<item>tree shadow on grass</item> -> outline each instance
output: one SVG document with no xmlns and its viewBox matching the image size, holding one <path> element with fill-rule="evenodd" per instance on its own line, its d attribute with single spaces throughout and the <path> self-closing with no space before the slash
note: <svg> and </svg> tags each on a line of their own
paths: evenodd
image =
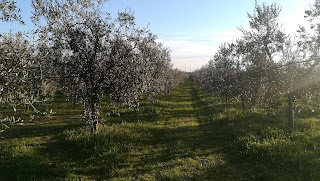
<svg viewBox="0 0 320 181">
<path fill-rule="evenodd" d="M 0 135 L 3 137 L 0 139 L 6 139 L 6 140 L 10 139 L 19 138 L 28 138 L 45 136 L 49 136 L 56 135 L 61 133 L 65 130 L 67 129 L 80 127 L 84 125 L 83 123 L 79 122 L 78 123 L 68 124 L 52 124 L 48 123 L 32 124 L 28 124 L 20 126 L 18 125 L 13 125 L 10 130 Z"/>
<path fill-rule="evenodd" d="M 55 109 L 57 113 L 51 118 L 44 116 L 38 116 L 31 122 L 26 122 L 22 125 L 10 125 L 11 128 L 0 134 L 1 137 L 0 142 L 0 180 L 64 180 L 68 172 L 50 156 L 58 154 L 56 152 L 50 155 L 47 149 L 51 150 L 50 145 L 57 143 L 57 136 L 62 134 L 66 129 L 76 129 L 84 125 L 79 118 L 74 118 L 75 116 L 79 117 L 78 110 L 72 111 L 74 110 L 69 109 L 73 114 L 67 114 L 65 110 L 60 111 Z M 63 116 L 65 120 L 58 120 Z"/>
<path fill-rule="evenodd" d="M 111 178 L 112 169 L 120 163 L 121 161 L 119 154 L 125 151 L 124 149 L 114 154 L 111 150 L 108 154 L 100 151 L 101 149 L 106 150 L 110 150 L 117 146 L 111 145 L 103 145 L 104 149 L 98 146 L 94 138 L 91 138 L 84 143 L 78 140 L 79 141 L 72 140 L 66 141 L 62 134 L 56 141 L 46 145 L 42 151 L 50 156 L 51 160 L 55 162 L 58 165 L 63 167 L 66 173 L 72 173 L 76 175 L 82 175 L 88 179 Z"/>
<path fill-rule="evenodd" d="M 49 163 L 44 162 L 41 158 L 34 156 L 17 156 L 9 159 L 3 160 L 1 162 L 1 169 L 0 173 L 1 173 L 0 179 L 5 181 L 6 180 L 41 180 L 60 180 L 65 177 L 66 173 L 62 168 L 57 167 L 57 165 L 47 164 Z"/>
<path fill-rule="evenodd" d="M 313 160 L 320 156 L 320 152 L 306 152 L 310 154 L 304 154 L 300 149 L 305 150 L 311 150 L 305 146 L 301 145 L 301 136 L 297 133 L 300 138 L 296 140 L 292 137 L 293 135 L 285 132 L 283 115 L 271 116 L 262 112 L 254 112 L 247 114 L 243 114 L 230 111 L 231 108 L 240 110 L 240 106 L 225 103 L 218 101 L 210 103 L 206 102 L 207 99 L 203 96 L 201 91 L 192 86 L 191 93 L 195 107 L 199 109 L 197 117 L 199 121 L 200 125 L 198 129 L 206 135 L 202 137 L 205 148 L 206 146 L 211 144 L 215 147 L 215 151 L 222 154 L 225 160 L 225 164 L 221 166 L 207 169 L 204 173 L 204 177 L 208 179 L 219 180 L 231 180 L 236 178 L 240 180 L 281 180 L 285 179 L 290 180 L 313 180 L 320 177 L 320 173 L 314 168 L 320 168 L 320 163 Z"/>
<path fill-rule="evenodd" d="M 201 174 L 204 170 L 202 165 L 208 162 L 205 158 L 216 154 L 215 149 L 215 143 L 212 143 L 210 134 L 208 134 L 207 129 L 199 128 L 198 126 L 192 124 L 198 124 L 196 118 L 199 114 L 199 108 L 193 106 L 191 102 L 190 91 L 189 82 L 178 89 L 172 92 L 161 100 L 163 104 L 157 108 L 160 108 L 159 115 L 160 125 L 155 125 L 143 131 L 148 132 L 150 136 L 148 139 L 140 141 L 136 140 L 132 140 L 140 147 L 144 148 L 141 153 L 129 153 L 134 155 L 139 158 L 118 167 L 121 171 L 114 176 L 125 179 L 128 178 L 138 179 L 144 175 L 148 175 L 159 180 L 188 180 L 192 178 L 194 179 Z M 218 157 L 217 159 L 214 159 L 214 163 L 210 163 L 211 167 L 218 167 L 221 163 Z M 175 172 L 175 169 L 179 170 L 190 169 L 190 172 L 186 171 L 180 174 Z M 127 155 L 127 160 L 130 160 L 130 155 Z M 133 169 L 126 169 L 129 167 Z"/>
<path fill-rule="evenodd" d="M 159 120 L 159 116 L 156 112 L 155 108 L 151 105 L 147 105 L 143 104 L 140 108 L 139 110 L 133 110 L 128 109 L 124 111 L 117 114 L 108 115 L 102 123 L 107 125 L 120 124 L 125 122 L 128 123 L 148 122 L 155 122 Z"/>
<path fill-rule="evenodd" d="M 55 180 L 82 179 L 109 180 L 117 178 L 121 180 L 141 180 L 145 179 L 156 180 L 275 180 L 284 179 L 291 174 L 287 179 L 313 180 L 320 177 L 318 169 L 320 164 L 317 159 L 320 155 L 313 143 L 306 146 L 294 147 L 301 142 L 299 135 L 289 135 L 274 127 L 279 127 L 279 117 L 271 117 L 262 113 L 238 114 L 239 105 L 232 103 L 224 103 L 197 89 L 190 82 L 186 82 L 178 89 L 174 90 L 168 95 L 164 97 L 157 103 L 147 105 L 141 112 L 125 111 L 111 123 L 103 126 L 104 132 L 95 136 L 89 137 L 84 134 L 90 132 L 84 128 L 80 128 L 73 124 L 52 125 L 44 128 L 40 127 L 35 133 L 36 126 L 27 128 L 25 133 L 21 132 L 21 138 L 41 137 L 47 134 L 52 136 L 46 141 L 34 147 L 35 154 L 27 149 L 34 146 L 25 143 L 19 146 L 20 152 L 13 157 L 12 149 L 2 148 L 1 152 L 7 155 L 1 155 L 0 167 L 1 179 L 17 180 L 24 176 L 24 180 Z M 258 145 L 269 138 L 276 138 L 280 135 L 287 142 L 276 142 L 264 147 Z M 306 152 L 296 152 L 286 155 L 286 149 L 303 148 Z M 317 140 L 318 136 L 308 140 Z"/>
<path fill-rule="evenodd" d="M 11 132 L 6 134 L 3 139 L 6 139 L 6 142 L 1 142 L 0 153 L 1 151 L 0 167 L 1 167 L 0 171 L 1 179 L 6 180 L 60 180 L 65 177 L 67 172 L 58 164 L 54 162 L 51 157 L 48 157 L 48 152 L 42 152 L 43 148 L 47 148 L 51 143 L 56 141 L 55 136 L 61 134 L 64 130 L 72 128 L 80 127 L 82 124 L 76 124 L 74 125 L 57 125 L 27 126 L 23 128 L 15 129 Z"/>
</svg>

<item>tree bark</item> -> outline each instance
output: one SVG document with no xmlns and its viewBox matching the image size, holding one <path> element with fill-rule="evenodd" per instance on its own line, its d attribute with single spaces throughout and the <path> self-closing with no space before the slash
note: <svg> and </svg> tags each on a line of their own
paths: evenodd
<svg viewBox="0 0 320 181">
<path fill-rule="evenodd" d="M 91 134 L 93 135 L 97 133 L 98 131 L 98 129 L 99 125 L 98 127 L 99 123 L 98 116 L 94 116 L 94 118 L 92 119 L 94 119 L 92 124 L 91 127 Z"/>
<path fill-rule="evenodd" d="M 288 94 L 288 128 L 289 132 L 292 132 L 294 129 L 294 101 L 293 94 L 294 93 L 290 92 Z"/>
<path fill-rule="evenodd" d="M 246 104 L 245 100 L 246 102 L 244 95 L 241 95 L 242 108 L 245 113 L 247 110 Z"/>
<path fill-rule="evenodd" d="M 97 89 L 93 89 L 93 91 L 92 92 L 91 90 L 91 95 L 89 100 L 90 102 L 90 107 L 89 107 L 91 114 L 90 112 L 90 117 L 89 117 L 91 125 L 91 134 L 95 135 L 98 131 L 99 119 L 99 115 L 98 104 L 99 100 L 97 96 L 97 93 L 94 93 L 94 90 L 98 90 Z"/>
</svg>

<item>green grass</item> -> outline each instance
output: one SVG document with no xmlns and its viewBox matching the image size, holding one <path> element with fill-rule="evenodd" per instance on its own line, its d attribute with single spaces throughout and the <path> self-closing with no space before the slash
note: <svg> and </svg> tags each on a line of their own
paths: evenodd
<svg viewBox="0 0 320 181">
<path fill-rule="evenodd" d="M 62 97 L 57 97 L 54 101 L 43 106 L 43 109 L 52 109 L 57 113 L 50 117 L 43 116 L 23 125 L 14 125 L 8 130 L 0 134 L 0 180 L 320 180 L 320 118 L 318 109 L 313 113 L 303 112 L 296 120 L 296 130 L 292 133 L 285 132 L 286 122 L 283 108 L 278 111 L 276 115 L 271 115 L 266 112 L 258 111 L 247 114 L 242 113 L 240 105 L 234 102 L 226 103 L 199 90 L 188 80 L 155 103 L 143 102 L 139 111 L 121 108 L 110 111 L 111 104 L 106 100 L 102 105 L 102 114 L 104 121 L 98 134 L 91 136 L 88 128 L 81 121 L 81 109 L 79 105 L 71 106 L 64 101 Z"/>
</svg>

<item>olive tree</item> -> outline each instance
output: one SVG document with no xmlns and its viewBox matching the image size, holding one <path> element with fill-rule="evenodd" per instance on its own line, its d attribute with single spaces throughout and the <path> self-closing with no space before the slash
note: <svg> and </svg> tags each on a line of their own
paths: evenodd
<svg viewBox="0 0 320 181">
<path fill-rule="evenodd" d="M 114 32 L 111 39 L 111 51 L 110 56 L 114 65 L 110 70 L 110 75 L 109 88 L 107 92 L 114 101 L 125 103 L 133 108 L 138 108 L 140 100 L 145 98 L 152 101 L 156 100 L 161 93 L 167 92 L 174 87 L 174 82 L 178 76 L 175 73 L 172 69 L 170 51 L 167 47 L 165 47 L 160 43 L 156 41 L 157 37 L 145 28 L 135 28 L 134 17 L 131 11 L 119 13 Z"/>
<path fill-rule="evenodd" d="M 7 106 L 12 106 L 15 112 L 18 106 L 24 106 L 26 112 L 31 107 L 36 114 L 41 112 L 36 108 L 34 104 L 45 101 L 49 98 L 53 96 L 54 88 L 53 86 L 47 87 L 52 83 L 48 81 L 45 81 L 41 75 L 41 69 L 39 65 L 41 64 L 35 45 L 31 45 L 28 40 L 25 39 L 24 36 L 18 33 L 19 34 L 3 34 L 0 38 L 0 104 Z"/>
<path fill-rule="evenodd" d="M 22 19 L 21 14 L 20 16 L 21 11 L 16 5 L 17 2 L 13 0 L 1 0 L 0 3 L 0 19 L 3 21 L 18 21 L 23 24 L 24 24 L 24 21 Z"/>
<path fill-rule="evenodd" d="M 289 85 L 287 89 L 288 101 L 288 127 L 290 131 L 294 131 L 294 121 L 295 107 L 294 102 L 299 98 L 312 99 L 310 97 L 319 96 L 318 92 L 319 84 L 319 75 L 320 53 L 320 45 L 319 41 L 320 29 L 320 25 L 317 19 L 320 15 L 320 2 L 316 0 L 310 10 L 305 10 L 305 18 L 307 18 L 310 24 L 310 28 L 301 26 L 298 31 L 298 41 L 293 41 L 289 43 L 285 52 L 284 57 L 287 61 L 285 66 L 287 70 Z M 307 101 L 303 104 L 309 105 L 311 101 Z"/>
<path fill-rule="evenodd" d="M 32 3 L 34 10 L 32 19 L 36 26 L 41 41 L 45 41 L 48 46 L 49 57 L 51 61 L 57 77 L 59 77 L 61 85 L 65 88 L 66 92 L 76 93 L 83 103 L 84 109 L 84 119 L 91 125 L 92 133 L 96 133 L 99 120 L 99 106 L 104 92 L 109 88 L 110 82 L 110 71 L 115 65 L 115 60 L 111 58 L 112 48 L 115 40 L 112 40 L 113 25 L 109 13 L 102 13 L 103 1 L 81 1 L 65 0 L 67 1 L 34 0 Z"/>
<path fill-rule="evenodd" d="M 246 62 L 246 68 L 248 73 L 249 79 L 252 79 L 249 86 L 253 89 L 250 91 L 251 107 L 255 106 L 258 100 L 264 102 L 268 102 L 272 100 L 274 95 L 279 91 L 279 86 L 281 82 L 278 78 L 280 73 L 275 58 L 281 55 L 284 44 L 287 37 L 284 32 L 280 24 L 277 20 L 282 9 L 274 3 L 270 4 L 264 4 L 260 5 L 256 3 L 254 11 L 251 15 L 248 13 L 250 29 L 248 30 L 241 28 L 240 29 L 243 34 L 242 38 L 244 42 L 244 45 L 241 50 Z"/>
<path fill-rule="evenodd" d="M 279 91 L 281 82 L 279 78 L 280 71 L 277 63 L 274 59 L 281 54 L 286 36 L 277 20 L 281 10 L 280 7 L 275 4 L 268 5 L 264 3 L 260 5 L 256 3 L 254 11 L 251 15 L 248 13 L 250 29 L 239 28 L 243 34 L 242 38 L 230 44 L 222 44 L 212 59 L 207 68 L 213 68 L 207 76 L 214 76 L 213 80 L 203 77 L 204 81 L 210 82 L 212 88 L 214 87 L 216 95 L 222 96 L 226 98 L 231 97 L 235 97 L 240 98 L 244 109 L 249 105 L 253 109 L 258 103 L 263 104 L 271 102 L 275 99 L 274 95 L 280 95 L 275 93 Z"/>
<path fill-rule="evenodd" d="M 109 14 L 102 11 L 105 0 L 100 0 L 96 1 L 90 0 L 82 1 L 66 0 L 33 0 L 33 4 L 34 10 L 32 19 L 37 27 L 37 32 L 39 37 L 39 41 L 45 42 L 47 57 L 47 64 L 51 65 L 52 73 L 52 77 L 58 77 L 60 85 L 69 97 L 75 98 L 82 101 L 84 110 L 84 118 L 91 126 L 92 133 L 96 133 L 100 115 L 100 103 L 103 96 L 108 96 L 115 101 L 127 104 L 131 107 L 136 108 L 139 104 L 139 100 L 149 96 L 151 92 L 158 89 L 163 90 L 158 81 L 162 82 L 169 81 L 164 78 L 171 68 L 170 63 L 170 51 L 155 41 L 157 37 L 150 32 L 147 28 L 140 28 L 136 27 L 133 14 L 129 11 L 124 12 L 120 12 L 115 20 L 111 18 Z"/>
<path fill-rule="evenodd" d="M 214 94 L 215 95 L 228 100 L 233 98 L 240 99 L 244 110 L 246 109 L 246 103 L 251 87 L 249 86 L 243 86 L 251 83 L 247 75 L 245 63 L 241 50 L 242 46 L 242 40 L 238 40 L 232 43 L 225 43 L 221 45 L 213 57 L 206 66 L 202 67 L 196 74 L 194 80 L 204 89 Z"/>
<path fill-rule="evenodd" d="M 288 38 L 277 21 L 281 9 L 275 4 L 268 5 L 266 4 L 258 5 L 256 2 L 254 13 L 249 15 L 250 30 L 240 29 L 243 34 L 242 38 L 234 43 L 227 46 L 225 44 L 221 46 L 210 63 L 194 73 L 197 80 L 205 89 L 213 91 L 217 96 L 223 94 L 228 97 L 240 97 L 244 108 L 248 103 L 252 109 L 258 103 L 266 108 L 270 109 L 274 103 L 278 103 L 285 94 L 287 96 L 288 104 L 288 125 L 289 131 L 293 131 L 294 127 L 294 111 L 296 107 L 297 100 L 309 107 L 310 103 L 314 103 L 313 98 L 319 99 L 319 70 L 320 58 L 319 43 L 320 25 L 318 21 L 320 2 L 317 0 L 310 10 L 306 10 L 306 17 L 310 23 L 310 28 L 302 27 L 298 30 L 298 40 Z"/>
</svg>

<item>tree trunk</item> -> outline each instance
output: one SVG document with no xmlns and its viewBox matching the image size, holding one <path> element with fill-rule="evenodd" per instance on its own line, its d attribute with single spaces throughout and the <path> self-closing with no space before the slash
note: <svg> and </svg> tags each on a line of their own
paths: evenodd
<svg viewBox="0 0 320 181">
<path fill-rule="evenodd" d="M 256 100 L 256 95 L 254 96 L 252 96 L 250 102 L 250 111 L 251 111 L 255 110 L 257 99 Z"/>
<path fill-rule="evenodd" d="M 242 107 L 243 111 L 246 112 L 247 107 L 246 109 L 246 104 L 245 100 L 246 102 L 244 95 L 241 95 Z"/>
<path fill-rule="evenodd" d="M 291 133 L 294 129 L 294 105 L 293 94 L 294 93 L 290 92 L 288 94 L 288 129 Z"/>
<path fill-rule="evenodd" d="M 89 116 L 91 127 L 91 134 L 95 135 L 98 131 L 99 119 L 99 112 L 97 104 L 98 100 L 96 96 L 95 95 L 97 94 L 92 94 L 90 100 L 90 108 L 89 106 L 90 112 L 90 118 Z"/>
<path fill-rule="evenodd" d="M 94 119 L 92 124 L 91 127 L 91 134 L 93 135 L 97 133 L 98 131 L 98 129 L 99 125 L 98 127 L 99 123 L 98 116 L 94 116 L 94 118 L 92 119 Z"/>
</svg>

